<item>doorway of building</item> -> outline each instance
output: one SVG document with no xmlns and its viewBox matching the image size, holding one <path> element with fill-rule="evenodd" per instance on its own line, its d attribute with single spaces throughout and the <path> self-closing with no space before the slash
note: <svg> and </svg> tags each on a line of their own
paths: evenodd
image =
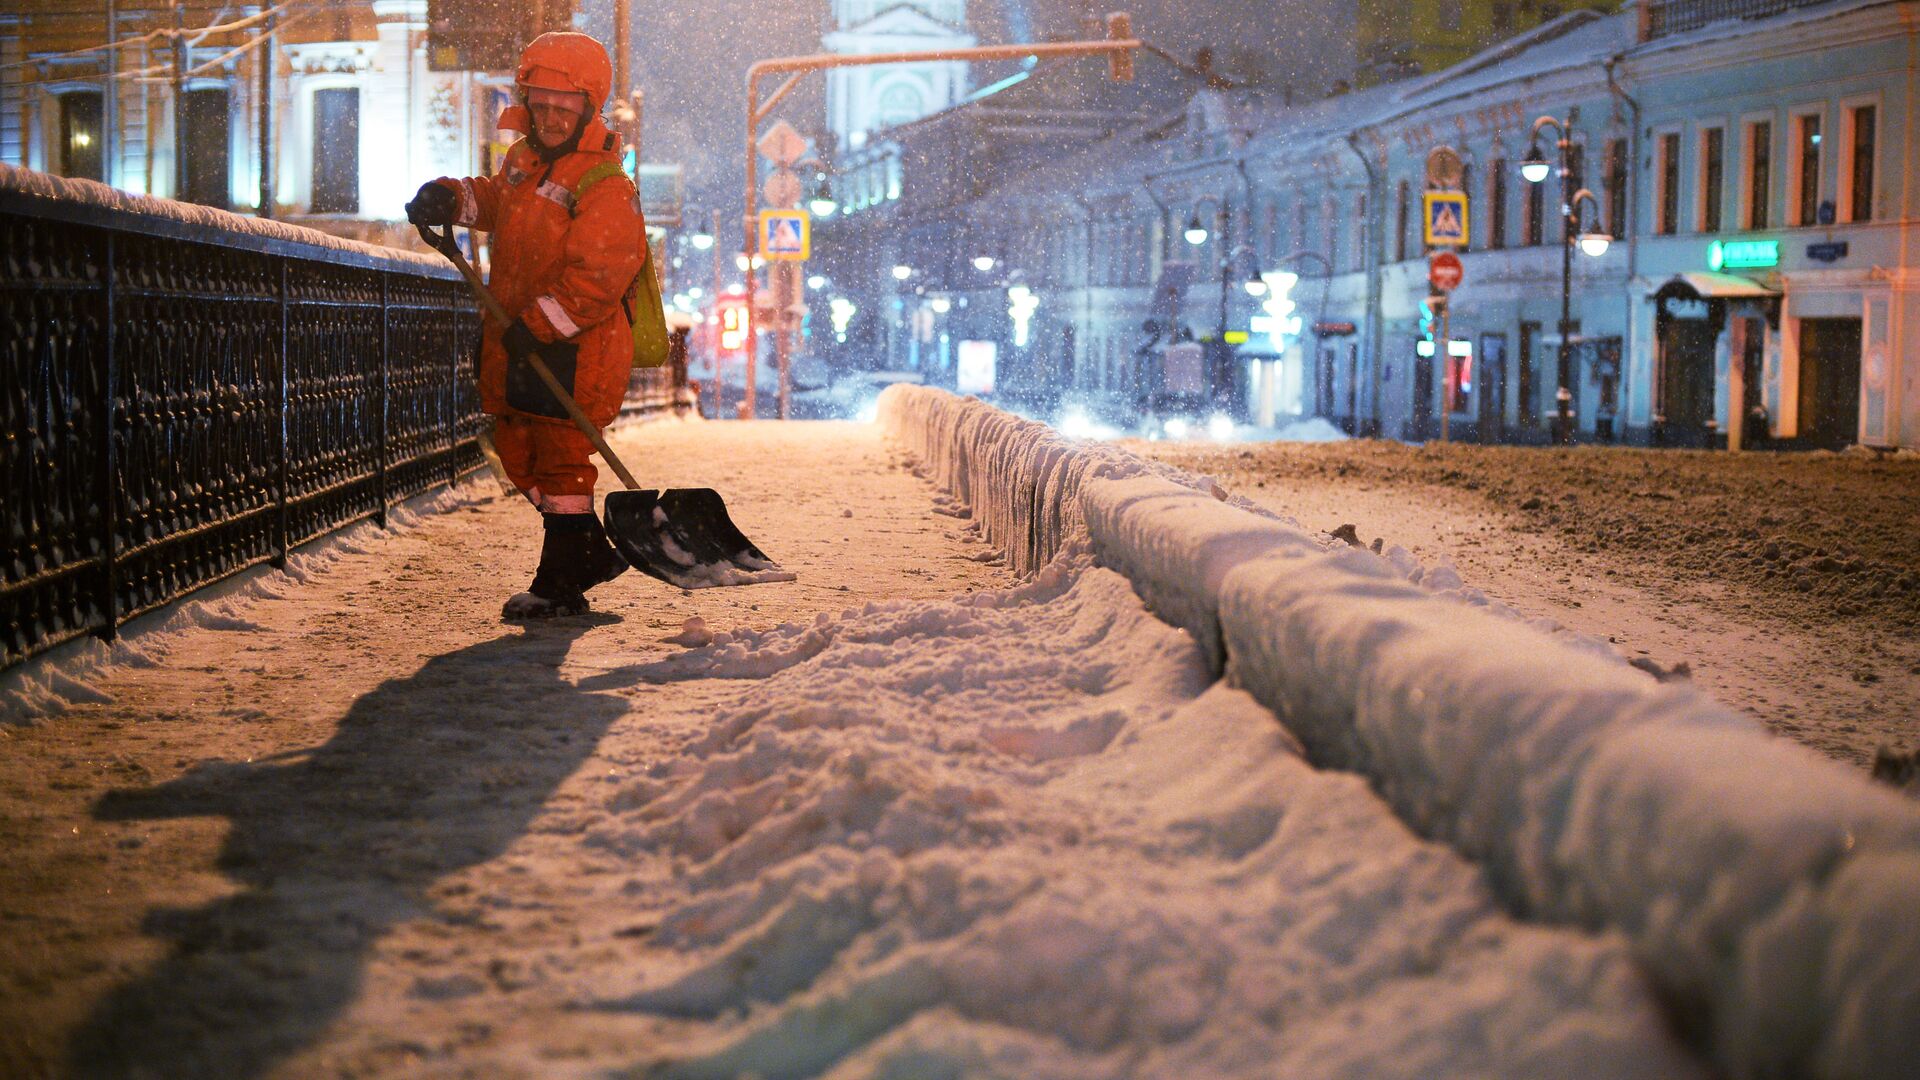
<svg viewBox="0 0 1920 1080">
<path fill-rule="evenodd" d="M 1803 441 L 1817 448 L 1839 449 L 1858 440 L 1862 322 L 1859 318 L 1800 319 L 1800 434 Z"/>
<path fill-rule="evenodd" d="M 1479 369 L 1475 379 L 1480 388 L 1478 431 L 1481 442 L 1490 443 L 1501 442 L 1505 434 L 1506 382 L 1506 335 L 1501 333 L 1483 333 L 1480 337 L 1477 362 Z"/>
<path fill-rule="evenodd" d="M 1438 429 L 1435 407 L 1434 365 L 1432 357 L 1420 355 L 1416 352 L 1413 368 L 1412 397 L 1413 428 L 1410 438 L 1422 442 Z"/>
<path fill-rule="evenodd" d="M 1345 418 L 1340 427 L 1348 434 L 1357 435 L 1360 431 L 1360 419 L 1358 401 L 1360 380 L 1357 344 L 1348 344 L 1346 351 L 1346 385 Z"/>
<path fill-rule="evenodd" d="M 1668 446 L 1706 446 L 1713 423 L 1715 350 L 1720 327 L 1708 317 L 1707 301 L 1675 302 L 1669 298 L 1660 320 L 1657 343 L 1660 350 L 1660 397 L 1656 420 L 1658 441 Z"/>
<path fill-rule="evenodd" d="M 1319 361 L 1316 372 L 1314 411 L 1316 415 L 1331 420 L 1333 416 L 1335 363 L 1335 352 L 1330 348 L 1322 348 L 1319 353 Z"/>
</svg>

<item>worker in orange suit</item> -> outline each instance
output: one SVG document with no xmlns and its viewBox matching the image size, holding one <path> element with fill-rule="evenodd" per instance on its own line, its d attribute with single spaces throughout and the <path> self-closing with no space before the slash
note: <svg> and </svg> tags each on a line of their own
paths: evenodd
<svg viewBox="0 0 1920 1080">
<path fill-rule="evenodd" d="M 497 417 L 495 442 L 510 478 L 542 514 L 545 532 L 539 565 L 530 588 L 506 601 L 502 617 L 513 621 L 581 614 L 587 610 L 585 591 L 618 575 L 627 565 L 610 544 L 594 508 L 593 445 L 526 361 L 538 355 L 594 425 L 603 428 L 616 416 L 628 385 L 632 356 L 629 315 L 622 304 L 645 258 L 644 226 L 636 189 L 621 167 L 622 145 L 598 115 L 611 91 L 612 71 L 606 50 L 594 37 L 570 31 L 538 36 L 523 52 L 515 75 L 518 103 L 503 112 L 498 127 L 526 135 L 510 148 L 497 175 L 464 179 L 441 178 L 423 186 L 407 208 L 412 223 L 430 226 L 458 225 L 493 232 L 491 290 L 504 309 L 517 316 L 511 325 L 485 324 L 479 370 L 482 408 Z"/>
</svg>

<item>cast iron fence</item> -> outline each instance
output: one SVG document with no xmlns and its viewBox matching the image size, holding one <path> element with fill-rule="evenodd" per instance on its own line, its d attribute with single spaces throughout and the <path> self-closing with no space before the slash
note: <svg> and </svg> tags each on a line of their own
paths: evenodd
<svg viewBox="0 0 1920 1080">
<path fill-rule="evenodd" d="M 1648 40 L 1696 29 L 1721 20 L 1758 18 L 1780 14 L 1792 9 L 1826 3 L 1830 0 L 1646 0 L 1643 10 L 1643 38 Z"/>
<path fill-rule="evenodd" d="M 455 271 L 415 255 L 334 240 L 319 234 L 0 167 L 0 599 L 0 669 L 89 632 L 110 639 L 122 623 L 206 584 L 263 562 L 282 563 L 291 548 L 340 526 L 368 519 L 384 524 L 388 506 L 480 466 L 478 394 L 470 368 L 477 308 Z"/>
</svg>

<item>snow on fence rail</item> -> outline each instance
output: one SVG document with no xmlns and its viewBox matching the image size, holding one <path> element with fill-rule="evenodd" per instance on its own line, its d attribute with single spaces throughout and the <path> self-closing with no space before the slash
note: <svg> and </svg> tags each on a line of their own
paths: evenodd
<svg viewBox="0 0 1920 1080">
<path fill-rule="evenodd" d="M 1620 661 L 1567 645 L 1516 620 L 1436 598 L 1383 559 L 1223 502 L 1208 482 L 1159 468 L 1107 445 L 1070 443 L 1044 427 L 940 391 L 901 385 L 882 395 L 880 419 L 922 456 L 934 479 L 970 505 L 991 540 L 1008 546 L 1016 567 L 1031 572 L 1083 524 L 1098 560 L 1125 573 L 1155 611 L 1221 651 L 1227 677 L 1262 701 L 1307 747 L 1318 765 L 1363 772 L 1411 824 L 1479 860 L 1507 904 L 1527 917 L 1621 931 L 1686 1028 L 1732 1076 L 1912 1077 L 1920 1049 L 1920 807 L 1849 769 L 1769 734 L 1690 688 L 1659 683 Z"/>
<path fill-rule="evenodd" d="M 126 620 L 260 562 L 283 563 L 291 547 L 356 520 L 385 520 L 388 506 L 480 465 L 478 393 L 467 373 L 475 306 L 460 278 L 444 261 L 206 208 L 120 193 L 102 185 L 0 166 L 0 312 L 10 336 L 0 356 L 0 669 L 89 632 L 108 637 Z"/>
</svg>

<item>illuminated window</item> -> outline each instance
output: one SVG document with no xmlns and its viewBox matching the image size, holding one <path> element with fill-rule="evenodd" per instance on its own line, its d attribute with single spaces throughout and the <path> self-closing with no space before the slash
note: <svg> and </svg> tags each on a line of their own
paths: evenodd
<svg viewBox="0 0 1920 1080">
<path fill-rule="evenodd" d="M 74 91 L 59 95 L 60 121 L 59 172 L 64 176 L 104 181 L 102 93 L 95 91 Z"/>
</svg>

